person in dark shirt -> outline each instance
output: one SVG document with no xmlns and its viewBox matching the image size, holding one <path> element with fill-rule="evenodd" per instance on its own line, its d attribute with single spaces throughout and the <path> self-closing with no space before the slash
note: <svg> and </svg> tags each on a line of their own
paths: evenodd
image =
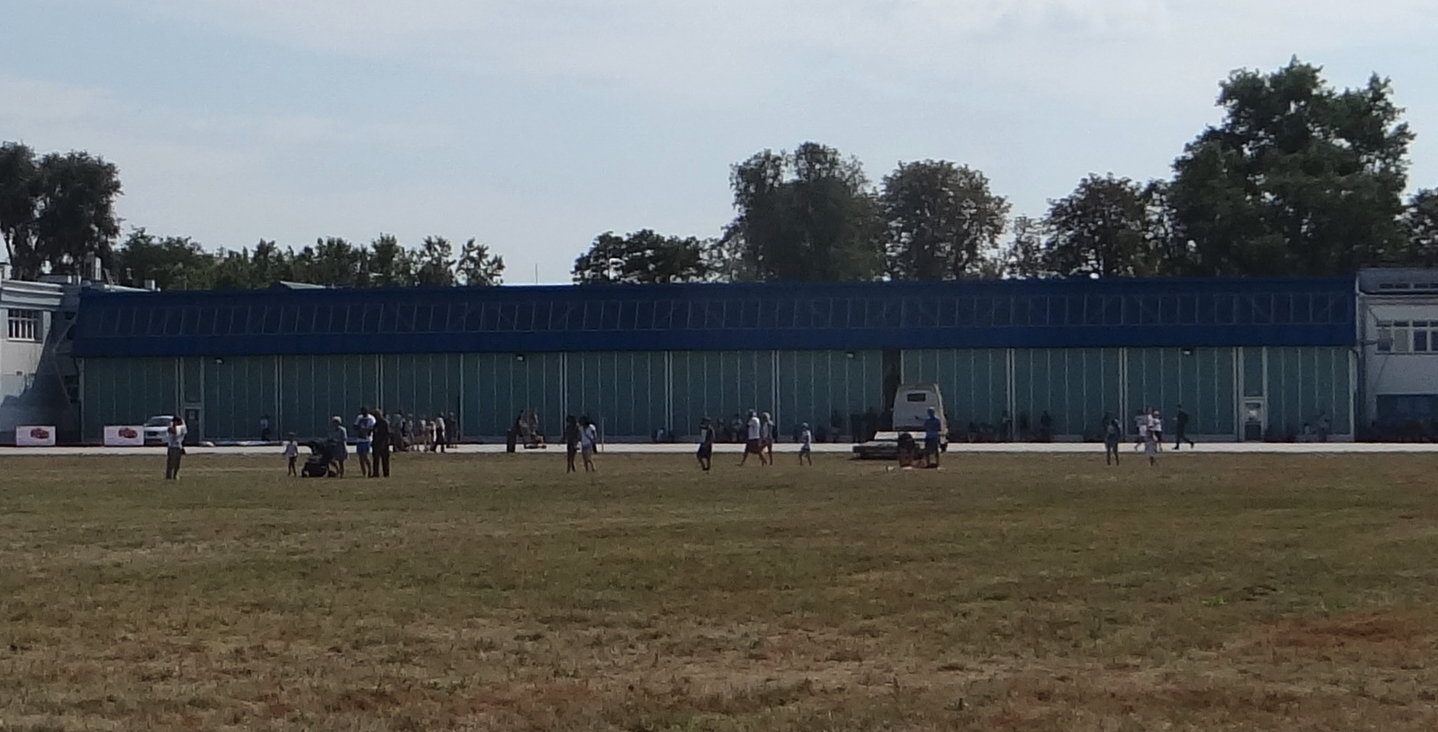
<svg viewBox="0 0 1438 732">
<path fill-rule="evenodd" d="M 927 417 L 924 422 L 924 460 L 926 466 L 938 467 L 940 459 L 940 446 L 942 426 L 942 422 L 937 416 L 935 408 L 931 407 L 927 409 Z"/>
<path fill-rule="evenodd" d="M 573 414 L 566 417 L 566 423 L 562 433 L 562 437 L 565 445 L 567 464 L 566 473 L 577 472 L 575 458 L 579 450 L 581 438 L 580 428 L 577 419 Z"/>
<path fill-rule="evenodd" d="M 382 476 L 387 478 L 390 474 L 390 460 L 392 441 L 389 422 L 382 409 L 376 408 L 374 412 L 374 424 L 372 430 L 372 454 L 373 464 L 370 474 L 371 478 Z"/>
<path fill-rule="evenodd" d="M 1183 442 L 1187 442 L 1191 448 L 1195 447 L 1195 443 L 1189 438 L 1187 434 L 1191 419 L 1189 413 L 1184 410 L 1182 404 L 1177 404 L 1176 419 L 1175 418 L 1176 437 L 1175 450 L 1179 450 L 1180 446 Z"/>
<path fill-rule="evenodd" d="M 696 457 L 703 471 L 707 472 L 711 469 L 714 438 L 714 431 L 708 417 L 703 417 L 700 422 L 699 441 Z"/>
</svg>

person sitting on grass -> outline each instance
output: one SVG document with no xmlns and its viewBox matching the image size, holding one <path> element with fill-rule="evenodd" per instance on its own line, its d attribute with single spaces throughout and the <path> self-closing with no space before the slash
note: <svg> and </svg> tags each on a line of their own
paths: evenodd
<svg viewBox="0 0 1438 732">
<path fill-rule="evenodd" d="M 900 469 L 911 469 L 916 461 L 917 457 L 917 447 L 915 439 L 908 431 L 900 433 L 898 439 L 897 456 Z"/>
</svg>

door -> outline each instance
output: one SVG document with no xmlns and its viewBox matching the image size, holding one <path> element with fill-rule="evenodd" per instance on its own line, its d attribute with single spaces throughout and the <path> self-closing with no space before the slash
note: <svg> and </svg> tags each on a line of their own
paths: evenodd
<svg viewBox="0 0 1438 732">
<path fill-rule="evenodd" d="M 1262 441 L 1267 428 L 1266 400 L 1259 398 L 1244 398 L 1242 414 L 1243 422 L 1243 441 Z"/>
</svg>

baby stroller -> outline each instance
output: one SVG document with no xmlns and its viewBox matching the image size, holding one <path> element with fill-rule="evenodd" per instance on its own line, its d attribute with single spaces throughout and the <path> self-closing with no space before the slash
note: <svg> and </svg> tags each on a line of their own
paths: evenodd
<svg viewBox="0 0 1438 732">
<path fill-rule="evenodd" d="M 306 460 L 301 472 L 301 477 L 337 477 L 337 470 L 334 464 L 332 446 L 325 442 L 313 441 L 307 443 L 307 447 L 311 450 L 311 454 Z"/>
</svg>

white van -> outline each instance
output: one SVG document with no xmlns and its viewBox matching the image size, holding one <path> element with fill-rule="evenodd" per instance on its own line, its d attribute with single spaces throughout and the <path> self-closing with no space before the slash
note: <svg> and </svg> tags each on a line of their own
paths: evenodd
<svg viewBox="0 0 1438 732">
<path fill-rule="evenodd" d="M 924 437 L 924 423 L 928 416 L 928 411 L 931 407 L 941 422 L 940 449 L 947 450 L 949 428 L 943 406 L 941 393 L 937 384 L 912 384 L 900 386 L 896 391 L 892 410 L 893 416 L 893 431 L 878 432 L 873 440 L 854 446 L 853 451 L 860 459 L 896 459 L 898 451 L 898 441 L 900 433 L 909 432 L 920 445 Z"/>
</svg>

